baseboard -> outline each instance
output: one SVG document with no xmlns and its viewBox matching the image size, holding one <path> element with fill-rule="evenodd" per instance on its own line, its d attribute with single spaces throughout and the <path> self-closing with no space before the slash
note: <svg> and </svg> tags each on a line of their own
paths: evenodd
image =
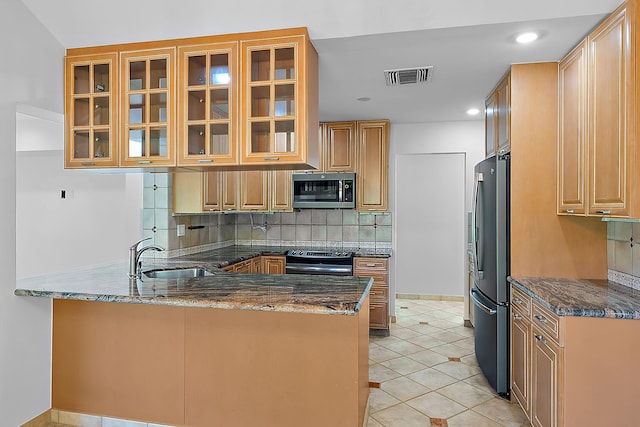
<svg viewBox="0 0 640 427">
<path fill-rule="evenodd" d="M 58 422 L 58 411 L 50 409 L 28 421 L 19 427 L 42 427 L 52 422 Z"/>
<path fill-rule="evenodd" d="M 464 302 L 464 296 L 433 295 L 409 294 L 404 294 L 396 293 L 396 299 L 422 300 L 447 301 Z"/>
</svg>

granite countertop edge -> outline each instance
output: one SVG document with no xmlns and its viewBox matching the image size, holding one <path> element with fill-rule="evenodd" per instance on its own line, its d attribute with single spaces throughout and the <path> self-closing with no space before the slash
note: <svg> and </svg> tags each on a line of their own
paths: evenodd
<svg viewBox="0 0 640 427">
<path fill-rule="evenodd" d="M 509 276 L 508 281 L 546 308 L 561 317 L 587 317 L 621 319 L 640 320 L 640 293 L 620 284 L 611 281 L 603 280 L 521 277 L 514 277 Z M 571 287 L 571 298 L 563 298 L 563 292 L 558 292 L 560 287 Z"/>
<path fill-rule="evenodd" d="M 154 291 L 150 297 L 131 291 L 129 280 L 126 276 L 127 262 L 122 260 L 102 265 L 86 267 L 74 270 L 18 280 L 14 295 L 20 296 L 102 302 L 228 309 L 347 315 L 355 315 L 360 311 L 370 291 L 373 282 L 371 278 L 364 284 L 365 277 L 331 277 L 330 281 L 318 281 L 313 275 L 297 279 L 292 275 L 284 275 L 282 281 L 274 284 L 272 275 L 260 275 L 226 272 L 222 268 L 262 255 L 284 255 L 287 249 L 276 247 L 254 247 L 235 245 L 207 251 L 168 258 L 155 258 L 145 261 L 145 270 L 197 267 L 213 272 L 216 278 L 206 283 L 212 289 L 196 292 L 195 296 L 179 295 L 158 296 Z M 280 300 L 273 302 L 268 300 L 274 286 L 298 286 L 309 282 L 315 289 L 309 294 L 303 292 L 289 302 Z M 253 294 L 239 301 L 219 297 L 216 292 L 226 288 L 235 291 L 247 290 L 246 285 L 250 285 Z M 331 286 L 339 286 L 346 285 L 356 286 L 358 294 L 350 294 L 359 300 L 349 297 L 349 291 L 337 290 L 332 295 Z M 176 281 L 159 279 L 146 280 L 146 285 L 172 286 Z M 376 254 L 381 257 L 389 257 L 390 253 Z M 329 296 L 330 303 L 325 303 L 325 296 Z"/>
</svg>

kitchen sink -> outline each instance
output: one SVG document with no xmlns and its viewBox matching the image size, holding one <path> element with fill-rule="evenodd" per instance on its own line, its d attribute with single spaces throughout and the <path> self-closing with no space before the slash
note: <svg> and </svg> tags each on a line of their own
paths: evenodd
<svg viewBox="0 0 640 427">
<path fill-rule="evenodd" d="M 191 267 L 187 268 L 182 268 L 160 269 L 148 270 L 143 272 L 143 275 L 149 278 L 156 279 L 178 279 L 209 276 L 211 276 L 214 274 L 207 270 L 197 267 Z"/>
</svg>

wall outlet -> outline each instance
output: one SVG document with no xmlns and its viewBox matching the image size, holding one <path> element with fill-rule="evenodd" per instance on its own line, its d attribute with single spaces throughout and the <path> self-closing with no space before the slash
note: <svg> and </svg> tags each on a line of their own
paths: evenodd
<svg viewBox="0 0 640 427">
<path fill-rule="evenodd" d="M 180 237 L 185 236 L 185 225 L 183 224 L 179 224 L 177 227 L 177 236 Z"/>
</svg>

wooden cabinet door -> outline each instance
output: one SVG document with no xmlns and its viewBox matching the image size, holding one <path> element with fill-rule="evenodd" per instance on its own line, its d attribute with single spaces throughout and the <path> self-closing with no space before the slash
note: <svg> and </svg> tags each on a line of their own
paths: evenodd
<svg viewBox="0 0 640 427">
<path fill-rule="evenodd" d="M 275 170 L 269 172 L 269 192 L 271 196 L 270 205 L 269 209 L 275 211 L 292 211 L 292 171 L 288 170 Z"/>
<path fill-rule="evenodd" d="M 507 74 L 499 84 L 496 89 L 496 112 L 497 110 L 496 120 L 497 142 L 496 140 L 498 154 L 503 154 L 510 151 L 510 74 Z"/>
<path fill-rule="evenodd" d="M 585 193 L 585 157 L 587 130 L 586 110 L 587 102 L 586 92 L 587 88 L 587 55 L 586 44 L 584 40 L 568 55 L 559 64 L 559 126 L 558 141 L 557 202 L 558 214 L 584 214 L 586 210 Z"/>
<path fill-rule="evenodd" d="M 234 264 L 234 267 L 233 272 L 238 273 L 250 274 L 251 272 L 251 268 L 252 264 L 251 260 L 247 260 Z"/>
<path fill-rule="evenodd" d="M 251 264 L 251 274 L 261 274 L 262 272 L 262 261 L 261 256 L 256 256 L 258 257 L 255 257 L 250 260 Z"/>
<path fill-rule="evenodd" d="M 240 203 L 239 210 L 251 210 L 264 211 L 268 210 L 268 172 L 261 170 L 253 170 L 249 171 L 240 171 Z"/>
<path fill-rule="evenodd" d="M 518 313 L 512 311 L 511 324 L 511 391 L 520 404 L 527 416 L 530 417 L 531 402 L 530 395 L 531 354 L 530 353 L 531 343 L 530 339 L 531 335 L 530 331 L 531 325 L 530 321 Z"/>
<path fill-rule="evenodd" d="M 378 302 L 370 301 L 369 310 L 370 310 L 369 319 L 369 325 L 371 329 L 387 329 L 389 326 L 388 317 L 389 319 L 388 310 L 388 303 L 382 303 Z"/>
<path fill-rule="evenodd" d="M 630 161 L 632 154 L 632 143 L 635 136 L 630 133 L 634 126 L 632 114 L 635 100 L 635 77 L 632 73 L 632 64 L 630 40 L 630 20 L 626 9 L 622 8 L 618 13 L 611 15 L 588 36 L 589 80 L 589 177 L 589 215 L 600 215 L 629 216 L 630 212 L 629 207 L 632 183 L 627 179 L 627 175 L 632 173 Z"/>
<path fill-rule="evenodd" d="M 490 157 L 496 153 L 496 107 L 497 109 L 496 94 L 494 90 L 485 101 L 485 157 Z"/>
<path fill-rule="evenodd" d="M 389 121 L 374 121 L 358 122 L 357 126 L 358 138 L 358 160 L 356 176 L 357 181 L 356 196 L 357 211 L 386 211 L 388 207 L 388 167 L 389 145 Z"/>
<path fill-rule="evenodd" d="M 88 55 L 65 58 L 65 168 L 118 167 L 118 136 L 117 132 L 118 102 L 117 54 Z"/>
<path fill-rule="evenodd" d="M 268 255 L 270 256 L 262 256 L 262 270 L 263 274 L 285 274 L 286 258 L 283 256 Z"/>
<path fill-rule="evenodd" d="M 318 103 L 317 54 L 306 35 L 241 41 L 241 80 L 242 84 L 241 133 L 242 148 L 241 161 L 246 164 L 305 164 L 309 158 L 308 150 L 317 150 Z"/>
<path fill-rule="evenodd" d="M 203 192 L 204 198 L 204 210 L 215 211 L 221 211 L 222 189 L 222 172 L 218 171 L 211 171 L 209 172 L 204 172 L 204 188 Z"/>
<path fill-rule="evenodd" d="M 205 203 L 203 197 L 205 197 L 203 185 L 207 178 L 205 173 L 201 172 L 182 172 L 173 174 L 172 185 L 172 192 L 173 198 L 172 203 L 172 210 L 176 213 L 201 213 L 205 208 Z"/>
<path fill-rule="evenodd" d="M 356 172 L 356 122 L 334 122 L 325 124 L 326 128 L 324 146 L 325 153 L 324 170 L 327 172 Z"/>
<path fill-rule="evenodd" d="M 535 326 L 532 326 L 533 341 L 532 358 L 532 404 L 531 421 L 533 426 L 540 427 L 556 427 L 562 424 L 559 406 L 559 398 L 562 392 L 563 349 L 545 337 L 544 333 Z"/>
<path fill-rule="evenodd" d="M 180 142 L 177 161 L 178 165 L 197 165 L 202 164 L 225 165 L 233 165 L 238 163 L 237 148 L 238 97 L 237 42 L 179 47 L 178 60 L 178 133 Z"/>
<path fill-rule="evenodd" d="M 153 49 L 121 53 L 120 70 L 121 130 L 120 165 L 127 167 L 175 166 L 176 159 L 175 152 L 175 83 L 174 74 L 175 48 Z"/>
<path fill-rule="evenodd" d="M 239 178 L 239 171 L 226 171 L 222 172 L 222 197 L 221 201 L 222 205 L 222 210 L 227 211 L 233 211 L 238 209 L 238 202 L 239 196 L 238 192 Z"/>
</svg>

